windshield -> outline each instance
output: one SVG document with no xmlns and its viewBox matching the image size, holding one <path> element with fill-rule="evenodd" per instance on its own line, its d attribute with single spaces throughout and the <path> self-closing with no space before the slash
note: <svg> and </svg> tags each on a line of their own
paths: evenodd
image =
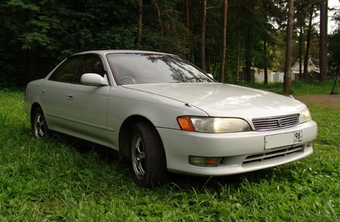
<svg viewBox="0 0 340 222">
<path fill-rule="evenodd" d="M 110 54 L 107 56 L 110 66 L 116 80 L 120 85 L 131 84 L 163 83 L 210 82 L 214 82 L 214 80 L 210 78 L 197 68 L 189 63 L 175 56 L 160 54 L 138 54 L 126 53 L 124 54 Z"/>
</svg>

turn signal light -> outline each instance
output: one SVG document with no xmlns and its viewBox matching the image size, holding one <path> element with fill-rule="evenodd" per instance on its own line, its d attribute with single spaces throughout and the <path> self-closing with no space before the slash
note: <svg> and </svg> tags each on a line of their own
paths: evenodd
<svg viewBox="0 0 340 222">
<path fill-rule="evenodd" d="M 187 131 L 195 131 L 194 127 L 191 121 L 190 117 L 186 116 L 182 116 L 177 118 L 177 121 L 181 129 Z"/>
<path fill-rule="evenodd" d="M 217 167 L 220 163 L 222 159 L 223 158 L 217 157 L 203 157 L 189 156 L 189 163 L 192 165 L 206 167 Z"/>
</svg>

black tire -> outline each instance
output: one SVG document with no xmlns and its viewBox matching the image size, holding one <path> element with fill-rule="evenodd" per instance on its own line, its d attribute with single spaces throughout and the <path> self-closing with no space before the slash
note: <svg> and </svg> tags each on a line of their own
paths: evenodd
<svg viewBox="0 0 340 222">
<path fill-rule="evenodd" d="M 166 160 L 164 150 L 162 143 L 158 134 L 152 125 L 145 122 L 138 122 L 132 129 L 130 149 L 131 151 L 131 160 L 134 177 L 135 182 L 141 187 L 151 187 L 158 186 L 167 181 L 168 177 L 168 172 L 166 166 Z"/>
<path fill-rule="evenodd" d="M 32 120 L 32 129 L 34 137 L 38 139 L 44 139 L 48 137 L 49 135 L 49 131 L 47 123 L 42 110 L 39 106 L 38 108 L 37 108 L 33 111 Z"/>
</svg>

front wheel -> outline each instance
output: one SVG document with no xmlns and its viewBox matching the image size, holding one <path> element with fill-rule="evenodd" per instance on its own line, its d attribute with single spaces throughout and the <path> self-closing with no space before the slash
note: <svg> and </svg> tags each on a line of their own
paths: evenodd
<svg viewBox="0 0 340 222">
<path fill-rule="evenodd" d="M 32 128 L 34 137 L 38 139 L 42 139 L 48 137 L 49 133 L 49 131 L 47 123 L 42 110 L 40 107 L 39 107 L 34 110 L 32 118 Z"/>
<path fill-rule="evenodd" d="M 132 167 L 135 181 L 139 186 L 144 187 L 151 187 L 159 185 L 163 183 L 167 180 L 168 174 L 166 167 L 166 160 L 163 146 L 159 136 L 157 132 L 152 125 L 145 122 L 139 122 L 133 127 L 131 141 L 131 153 Z"/>
</svg>

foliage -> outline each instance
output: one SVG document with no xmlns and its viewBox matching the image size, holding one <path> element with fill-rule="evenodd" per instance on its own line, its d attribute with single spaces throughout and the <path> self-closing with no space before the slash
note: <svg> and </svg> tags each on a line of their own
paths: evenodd
<svg viewBox="0 0 340 222">
<path fill-rule="evenodd" d="M 23 0 L 5 0 L 0 5 L 2 30 L 0 34 L 0 45 L 1 87 L 25 86 L 28 81 L 43 77 L 60 61 L 71 54 L 76 52 L 95 49 L 141 49 L 171 52 L 187 58 L 194 63 L 199 65 L 199 50 L 201 37 L 202 13 L 202 1 L 184 0 L 167 1 L 163 0 L 73 0 L 41 0 L 37 1 Z M 252 79 L 248 71 L 253 67 L 266 68 L 278 71 L 283 71 L 285 48 L 284 40 L 285 36 L 286 5 L 285 1 L 279 0 L 272 1 L 266 0 L 228 0 L 228 12 L 227 39 L 222 41 L 222 0 L 209 0 L 207 9 L 206 46 L 206 70 L 216 76 L 219 75 L 222 51 L 221 46 L 223 41 L 227 41 L 226 81 L 235 83 L 239 78 L 237 73 L 247 71 L 245 75 L 247 80 Z M 306 29 L 308 10 L 313 1 L 309 0 L 296 0 L 298 11 L 301 15 L 296 24 L 294 38 L 298 38 L 297 30 L 301 28 Z M 143 8 L 143 31 L 141 44 L 136 44 L 138 17 L 138 5 L 141 1 Z M 317 29 L 313 27 L 312 46 L 310 55 L 314 57 L 318 56 L 318 40 Z M 299 51 L 303 50 L 303 45 L 295 44 L 294 62 L 298 57 Z M 315 13 L 320 9 L 314 6 Z M 188 1 L 188 9 L 184 6 Z M 306 37 L 304 31 L 302 39 Z M 189 24 L 185 24 L 188 18 Z"/>
<path fill-rule="evenodd" d="M 115 155 L 109 154 L 106 150 L 83 142 L 71 140 L 62 136 L 44 141 L 35 140 L 31 134 L 29 123 L 25 118 L 22 106 L 23 93 L 19 91 L 0 91 L 0 124 L 5 127 L 0 127 L 0 221 L 9 221 L 250 221 L 338 221 L 340 217 L 340 174 L 340 139 L 338 127 L 338 109 L 310 103 L 309 107 L 315 120 L 319 126 L 319 135 L 314 144 L 315 153 L 303 160 L 271 169 L 235 176 L 215 178 L 204 178 L 175 175 L 170 184 L 151 190 L 139 188 L 134 184 L 129 167 L 120 163 Z M 328 92 L 330 86 L 312 82 L 311 85 L 299 83 L 299 90 L 311 92 Z M 304 90 L 306 86 L 310 90 Z"/>
<path fill-rule="evenodd" d="M 335 76 L 340 74 L 340 27 L 338 27 L 334 32 L 332 36 L 330 36 L 329 41 L 329 49 L 328 47 L 329 58 L 328 62 L 329 72 L 331 76 L 335 77 Z M 337 23 L 340 23 L 340 11 L 339 11 L 335 14 L 334 19 Z"/>
<path fill-rule="evenodd" d="M 329 48 L 329 59 L 328 63 L 330 71 L 334 76 L 336 73 L 336 71 L 340 72 L 340 32 L 340 28 L 338 28 L 333 34 L 330 39 Z"/>
</svg>

